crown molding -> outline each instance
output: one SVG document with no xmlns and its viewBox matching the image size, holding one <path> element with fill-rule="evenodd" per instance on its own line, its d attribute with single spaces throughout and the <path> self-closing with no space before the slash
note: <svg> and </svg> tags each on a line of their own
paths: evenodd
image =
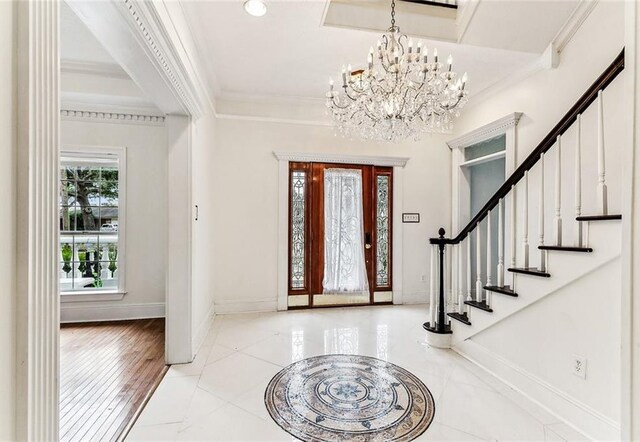
<svg viewBox="0 0 640 442">
<path fill-rule="evenodd" d="M 131 79 L 123 68 L 117 64 L 90 61 L 70 60 L 61 60 L 60 65 L 60 69 L 62 73 L 69 73 L 91 75 L 123 79 Z"/>
<path fill-rule="evenodd" d="M 159 126 L 164 125 L 165 119 L 163 116 L 113 112 L 89 111 L 82 110 L 62 109 L 60 112 L 61 119 L 65 121 L 79 121 L 122 124 L 139 124 Z"/>
<path fill-rule="evenodd" d="M 483 126 L 447 142 L 447 145 L 452 149 L 457 149 L 464 148 L 469 146 L 498 136 L 506 132 L 506 130 L 517 125 L 523 113 L 519 112 L 515 112 Z"/>
<path fill-rule="evenodd" d="M 163 73 L 164 78 L 171 86 L 174 93 L 178 96 L 179 100 L 191 116 L 197 117 L 203 115 L 204 109 L 202 97 L 208 97 L 208 94 L 200 93 L 202 86 L 201 82 L 197 81 L 188 65 L 192 60 L 184 60 L 187 56 L 183 46 L 177 48 L 166 25 L 169 24 L 176 30 L 164 3 L 148 2 L 139 2 L 131 0 L 122 0 L 118 3 L 127 13 L 129 26 L 143 44 L 146 50 L 147 55 L 158 71 Z M 172 34 L 179 35 L 176 31 Z"/>
<path fill-rule="evenodd" d="M 250 115 L 245 115 L 222 113 L 215 112 L 215 117 L 222 120 L 234 120 L 249 121 L 282 124 L 288 124 L 312 126 L 333 127 L 334 124 L 330 121 L 310 120 L 305 120 L 289 118 L 270 117 Z"/>
<path fill-rule="evenodd" d="M 353 155 L 333 153 L 319 153 L 297 152 L 284 152 L 274 151 L 273 154 L 279 161 L 300 162 L 319 162 L 328 163 L 351 164 L 357 164 L 392 167 L 404 167 L 410 158 L 406 157 L 377 156 L 359 155 Z"/>
</svg>

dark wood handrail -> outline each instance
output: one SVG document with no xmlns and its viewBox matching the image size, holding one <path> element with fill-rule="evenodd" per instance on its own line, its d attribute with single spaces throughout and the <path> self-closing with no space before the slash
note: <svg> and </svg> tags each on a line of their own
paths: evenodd
<svg viewBox="0 0 640 442">
<path fill-rule="evenodd" d="M 517 184 L 524 176 L 526 171 L 530 170 L 540 159 L 541 154 L 546 153 L 555 143 L 558 136 L 563 135 L 576 120 L 578 115 L 583 113 L 596 99 L 599 91 L 605 89 L 625 68 L 624 48 L 617 57 L 580 98 L 558 123 L 545 137 L 488 201 L 466 226 L 453 238 L 430 238 L 430 243 L 435 244 L 443 243 L 452 244 L 458 244 L 466 237 L 509 192 L 513 185 Z"/>
</svg>

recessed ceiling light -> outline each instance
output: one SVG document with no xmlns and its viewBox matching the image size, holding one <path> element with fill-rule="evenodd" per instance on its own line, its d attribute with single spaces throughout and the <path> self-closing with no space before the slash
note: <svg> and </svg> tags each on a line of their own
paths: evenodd
<svg viewBox="0 0 640 442">
<path fill-rule="evenodd" d="M 266 4 L 261 0 L 247 0 L 244 4 L 244 8 L 247 13 L 253 16 L 259 17 L 265 15 L 267 10 Z"/>
</svg>

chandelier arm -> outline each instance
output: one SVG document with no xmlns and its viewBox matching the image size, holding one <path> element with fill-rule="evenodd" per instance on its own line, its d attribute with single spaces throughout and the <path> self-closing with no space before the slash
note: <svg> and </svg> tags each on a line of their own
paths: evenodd
<svg viewBox="0 0 640 442">
<path fill-rule="evenodd" d="M 332 104 L 336 107 L 340 109 L 347 109 L 349 106 L 349 104 L 341 105 L 336 101 L 335 97 L 332 97 Z"/>
</svg>

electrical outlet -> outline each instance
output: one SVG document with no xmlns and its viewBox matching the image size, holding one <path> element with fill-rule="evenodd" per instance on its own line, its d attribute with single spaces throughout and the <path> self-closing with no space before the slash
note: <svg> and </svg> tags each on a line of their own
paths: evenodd
<svg viewBox="0 0 640 442">
<path fill-rule="evenodd" d="M 587 361 L 586 357 L 575 355 L 573 357 L 573 374 L 583 379 L 586 379 Z"/>
</svg>

